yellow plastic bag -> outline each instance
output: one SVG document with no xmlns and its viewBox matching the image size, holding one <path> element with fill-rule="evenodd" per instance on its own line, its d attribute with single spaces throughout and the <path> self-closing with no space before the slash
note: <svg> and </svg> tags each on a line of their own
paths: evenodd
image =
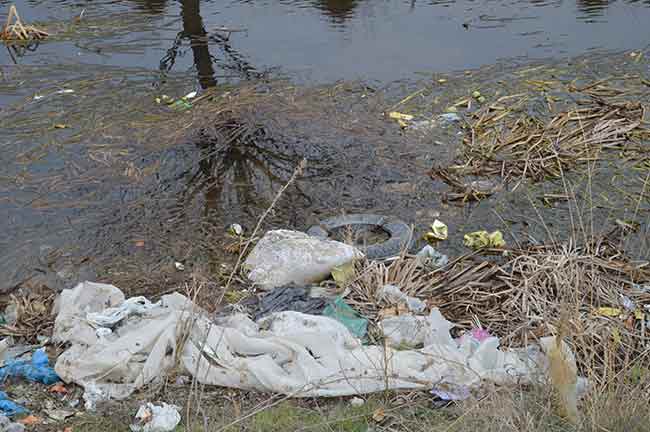
<svg viewBox="0 0 650 432">
<path fill-rule="evenodd" d="M 471 248 L 476 249 L 484 248 L 488 247 L 493 248 L 500 248 L 505 246 L 506 244 L 500 231 L 496 231 L 489 233 L 483 230 L 484 231 L 478 231 L 467 234 L 465 234 L 464 239 L 464 245 Z"/>
<path fill-rule="evenodd" d="M 431 243 L 435 243 L 436 241 L 445 240 L 448 238 L 448 228 L 446 224 L 436 219 L 430 227 L 430 231 L 424 234 L 424 238 L 427 242 Z"/>
<path fill-rule="evenodd" d="M 394 111 L 389 113 L 389 116 L 391 119 L 408 121 L 412 120 L 414 118 L 413 115 L 401 113 L 399 112 Z"/>
<path fill-rule="evenodd" d="M 345 264 L 333 267 L 331 271 L 332 276 L 338 287 L 342 287 L 346 285 L 350 281 L 353 279 L 356 273 L 354 261 L 352 261 Z"/>
</svg>

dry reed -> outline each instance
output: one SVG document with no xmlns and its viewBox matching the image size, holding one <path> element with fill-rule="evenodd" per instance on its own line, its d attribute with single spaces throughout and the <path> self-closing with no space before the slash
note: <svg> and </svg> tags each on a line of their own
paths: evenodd
<svg viewBox="0 0 650 432">
<path fill-rule="evenodd" d="M 548 246 L 508 251 L 506 256 L 487 257 L 476 254 L 462 256 L 441 269 L 431 272 L 419 267 L 415 258 L 405 257 L 388 264 L 374 262 L 361 266 L 354 281 L 349 286 L 348 302 L 375 323 L 384 315 L 406 312 L 394 309 L 382 299 L 379 290 L 386 284 L 398 285 L 404 293 L 424 299 L 430 307 L 438 307 L 446 318 L 467 330 L 478 323 L 500 337 L 503 345 L 519 347 L 528 345 L 544 336 L 557 334 L 561 313 L 566 310 L 570 312 L 568 327 L 581 370 L 592 370 L 604 379 L 619 370 L 619 365 L 644 354 L 649 331 L 642 306 L 650 303 L 650 289 L 639 284 L 650 280 L 647 263 L 633 262 L 606 240 L 597 244 L 582 246 Z M 605 307 L 620 309 L 618 316 L 606 316 L 598 311 Z M 625 310 L 626 298 L 636 306 L 635 310 Z"/>
<path fill-rule="evenodd" d="M 4 41 L 13 43 L 18 42 L 29 42 L 42 40 L 48 37 L 49 33 L 37 27 L 23 23 L 16 9 L 15 5 L 11 5 L 7 17 L 5 24 L 0 35 L 0 39 Z"/>
<path fill-rule="evenodd" d="M 520 180 L 524 178 L 536 181 L 561 177 L 562 172 L 582 164 L 601 159 L 605 150 L 623 150 L 627 153 L 635 153 L 638 158 L 645 158 L 645 151 L 639 140 L 650 138 L 650 129 L 645 121 L 646 109 L 641 103 L 626 100 L 626 91 L 605 85 L 603 80 L 580 88 L 569 86 L 573 101 L 565 101 L 566 108 L 554 114 L 550 108 L 542 114 L 530 107 L 541 100 L 527 93 L 499 97 L 495 102 L 474 112 L 468 117 L 467 126 L 469 130 L 463 141 L 462 163 L 446 170 L 436 170 L 431 174 L 459 188 L 460 182 L 453 177 L 454 172 L 484 176 L 500 176 L 506 179 Z M 543 105 L 547 107 L 556 106 L 545 99 Z"/>
</svg>

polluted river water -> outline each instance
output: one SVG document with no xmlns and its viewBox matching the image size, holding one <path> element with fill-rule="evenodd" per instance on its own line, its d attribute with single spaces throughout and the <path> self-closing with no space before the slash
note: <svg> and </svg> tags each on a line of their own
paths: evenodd
<svg viewBox="0 0 650 432">
<path fill-rule="evenodd" d="M 1 132 L 0 213 L 0 293 L 35 283 L 60 288 L 76 277 L 93 276 L 134 286 L 173 283 L 174 262 L 215 267 L 224 260 L 223 228 L 234 221 L 251 229 L 303 157 L 309 164 L 303 176 L 288 190 L 264 226 L 305 229 L 320 218 L 347 212 L 389 213 L 415 225 L 430 224 L 435 216 L 450 223 L 450 239 L 460 245 L 463 231 L 483 227 L 495 229 L 518 218 L 536 239 L 545 233 L 534 220 L 543 209 L 531 208 L 532 195 L 557 196 L 561 185 L 550 183 L 507 191 L 477 204 L 449 205 L 440 200 L 446 186 L 428 176 L 432 166 L 454 160 L 462 131 L 452 124 L 421 134 L 407 134 L 381 114 L 415 93 L 423 116 L 429 118 L 479 87 L 487 96 L 494 87 L 514 93 L 527 77 L 550 80 L 597 79 L 615 74 L 649 75 L 645 56 L 650 6 L 648 1 L 306 1 L 80 1 L 15 1 L 23 20 L 46 27 L 52 36 L 36 46 L 0 49 L 0 124 Z M 175 113 L 155 101 L 165 95 L 176 98 L 189 93 L 224 92 L 252 84 L 279 95 L 254 109 L 242 109 L 242 120 L 230 129 L 246 133 L 237 137 L 209 134 L 198 113 Z M 604 220 L 624 216 L 626 207 L 645 212 L 645 204 L 620 198 L 598 207 Z M 616 162 L 594 184 L 629 188 L 629 179 L 619 184 Z M 548 225 L 566 226 L 568 218 L 564 211 Z M 0 6 L 6 12 L 11 4 L 2 0 Z"/>
</svg>

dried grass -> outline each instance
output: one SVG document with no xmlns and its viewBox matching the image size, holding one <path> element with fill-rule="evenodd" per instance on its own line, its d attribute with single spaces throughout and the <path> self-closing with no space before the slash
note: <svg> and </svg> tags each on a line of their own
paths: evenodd
<svg viewBox="0 0 650 432">
<path fill-rule="evenodd" d="M 379 290 L 387 284 L 398 286 L 407 295 L 426 298 L 432 281 L 414 258 L 405 256 L 401 256 L 393 262 L 369 261 L 364 260 L 357 262 L 356 275 L 353 281 L 347 286 L 349 293 L 346 299 L 349 305 L 358 311 L 365 317 L 374 322 L 381 318 L 383 314 L 391 313 L 394 305 L 385 300 Z"/>
<path fill-rule="evenodd" d="M 456 169 L 479 175 L 499 175 L 505 178 L 541 180 L 561 177 L 562 172 L 586 162 L 598 160 L 604 150 L 623 149 L 627 152 L 638 151 L 640 157 L 644 158 L 643 149 L 634 143 L 641 139 L 650 137 L 650 129 L 644 121 L 646 110 L 642 103 L 625 100 L 626 91 L 607 86 L 602 80 L 581 88 L 569 87 L 575 102 L 565 109 L 553 115 L 547 120 L 531 112 L 529 104 L 536 100 L 528 93 L 500 97 L 494 102 L 475 112 L 468 119 L 469 132 L 464 139 L 463 165 Z M 544 106 L 552 106 L 546 98 Z"/>
<path fill-rule="evenodd" d="M 558 334 L 560 317 L 565 312 L 569 313 L 567 333 L 572 339 L 581 371 L 590 370 L 603 380 L 620 370 L 621 365 L 646 353 L 646 343 L 650 336 L 645 320 L 635 319 L 633 312 L 626 312 L 622 304 L 623 295 L 633 301 L 641 311 L 644 304 L 650 304 L 650 289 L 645 289 L 634 283 L 650 281 L 650 271 L 645 263 L 632 262 L 611 244 L 604 241 L 597 244 L 582 246 L 573 245 L 536 247 L 524 250 L 509 250 L 506 256 L 488 257 L 476 254 L 463 256 L 443 268 L 430 273 L 418 267 L 413 257 L 403 257 L 390 264 L 371 262 L 359 269 L 357 277 L 350 285 L 347 301 L 375 323 L 392 307 L 382 299 L 379 290 L 386 284 L 398 285 L 404 293 L 424 299 L 430 307 L 438 307 L 446 318 L 464 328 L 471 328 L 478 323 L 500 337 L 504 346 L 525 346 L 544 336 Z M 612 307 L 621 309 L 621 317 L 608 317 L 596 313 L 599 307 Z M 388 313 L 402 313 L 397 310 Z"/>
<path fill-rule="evenodd" d="M 29 42 L 42 40 L 48 37 L 49 33 L 39 28 L 32 25 L 28 25 L 23 23 L 16 9 L 15 5 L 11 5 L 7 17 L 5 24 L 0 35 L 0 39 L 6 42 Z"/>
<path fill-rule="evenodd" d="M 535 432 L 603 431 L 620 432 L 636 432 L 647 431 L 650 418 L 647 395 L 650 388 L 648 381 L 633 383 L 618 380 L 607 385 L 594 388 L 581 403 L 582 418 L 578 425 L 571 425 L 556 414 L 553 405 L 553 397 L 549 389 L 542 387 L 498 390 L 487 394 L 484 398 L 463 403 L 458 407 L 462 413 L 447 431 L 516 432 L 522 431 Z"/>
<path fill-rule="evenodd" d="M 30 342 L 37 342 L 39 336 L 50 335 L 54 321 L 54 316 L 49 313 L 52 308 L 55 295 L 44 296 L 32 295 L 21 297 L 11 295 L 11 304 L 15 306 L 16 322 L 9 324 L 4 324 L 0 325 L 0 336 L 15 337 L 21 338 Z"/>
</svg>

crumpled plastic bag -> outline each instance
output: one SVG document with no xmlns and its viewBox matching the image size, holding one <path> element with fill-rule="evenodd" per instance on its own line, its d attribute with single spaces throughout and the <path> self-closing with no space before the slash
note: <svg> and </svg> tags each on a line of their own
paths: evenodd
<svg viewBox="0 0 650 432">
<path fill-rule="evenodd" d="M 37 349 L 32 355 L 31 360 L 17 360 L 15 359 L 7 361 L 4 366 L 0 369 L 0 383 L 9 377 L 25 378 L 31 381 L 46 384 L 46 385 L 53 384 L 60 380 L 53 368 L 49 366 L 49 359 L 44 349 Z"/>
<path fill-rule="evenodd" d="M 576 360 L 572 352 L 566 343 L 558 337 L 547 337 L 541 339 L 540 343 L 547 356 L 549 367 L 549 378 L 557 397 L 556 409 L 559 416 L 566 419 L 573 424 L 578 424 L 580 419 L 578 408 L 578 381 Z"/>
<path fill-rule="evenodd" d="M 435 269 L 446 266 L 449 262 L 448 256 L 441 253 L 435 249 L 430 245 L 426 245 L 416 254 L 416 258 L 421 265 L 430 269 Z"/>
<path fill-rule="evenodd" d="M 352 308 L 344 301 L 342 297 L 337 297 L 332 303 L 325 307 L 323 311 L 323 316 L 332 318 L 341 323 L 355 336 L 359 338 L 364 338 L 367 332 L 368 321 L 360 316 L 357 311 Z"/>
<path fill-rule="evenodd" d="M 135 314 L 142 314 L 149 310 L 154 309 L 160 305 L 157 303 L 152 303 L 144 297 L 140 296 L 141 297 L 134 297 L 126 300 L 117 307 L 109 308 L 104 310 L 100 313 L 89 312 L 86 317 L 89 323 L 97 327 L 111 328 L 129 316 Z"/>
<path fill-rule="evenodd" d="M 415 347 L 421 345 L 428 346 L 429 345 L 457 346 L 451 337 L 449 330 L 453 328 L 453 324 L 446 320 L 437 308 L 433 308 L 428 316 L 417 316 L 409 314 L 389 317 L 383 319 L 379 322 L 379 326 L 383 334 L 390 346 L 395 347 L 405 347 L 403 346 Z"/>
<path fill-rule="evenodd" d="M 464 239 L 464 245 L 471 248 L 475 249 L 486 248 L 486 247 L 493 248 L 500 248 L 505 246 L 506 244 L 503 238 L 503 234 L 499 231 L 495 231 L 489 234 L 487 231 L 477 231 L 471 233 L 465 234 Z"/>
<path fill-rule="evenodd" d="M 257 297 L 251 296 L 243 300 L 240 305 L 246 307 L 248 311 L 256 320 L 275 312 L 285 311 L 289 310 L 318 315 L 322 313 L 323 309 L 327 306 L 330 300 L 329 298 L 316 295 L 318 287 L 304 287 L 292 285 L 278 287 Z"/>
<path fill-rule="evenodd" d="M 430 227 L 430 231 L 426 232 L 424 236 L 425 240 L 429 242 L 435 242 L 448 239 L 448 228 L 446 224 L 436 218 L 433 223 Z"/>
<path fill-rule="evenodd" d="M 136 432 L 172 432 L 181 421 L 181 417 L 178 406 L 163 403 L 160 406 L 149 403 L 141 405 L 135 417 L 136 422 L 130 426 L 131 431 Z"/>
<path fill-rule="evenodd" d="M 53 313 L 57 314 L 53 331 L 53 341 L 76 343 L 91 345 L 96 343 L 98 339 L 95 327 L 84 322 L 88 313 L 97 312 L 120 305 L 125 301 L 125 296 L 119 289 L 112 285 L 89 282 L 81 282 L 73 289 L 63 290 L 54 305 Z"/>
<path fill-rule="evenodd" d="M 397 304 L 404 303 L 412 313 L 423 313 L 427 306 L 425 302 L 416 297 L 409 296 L 401 291 L 398 286 L 387 284 L 380 289 L 380 293 L 388 302 Z"/>
<path fill-rule="evenodd" d="M 15 415 L 27 413 L 28 411 L 27 409 L 17 404 L 9 399 L 8 395 L 4 392 L 0 390 L 0 415 L 7 416 L 5 417 L 10 417 Z"/>
<path fill-rule="evenodd" d="M 81 283 L 72 290 L 65 290 L 61 296 L 78 299 L 78 303 L 64 302 L 55 323 L 53 339 L 63 342 L 71 342 L 71 346 L 58 357 L 55 366 L 56 371 L 63 381 L 75 383 L 87 389 L 86 404 L 91 410 L 96 402 L 107 399 L 123 399 L 139 388 L 160 378 L 162 373 L 175 365 L 177 344 L 185 321 L 192 316 L 198 317 L 204 314 L 183 295 L 176 293 L 163 296 L 155 306 L 136 316 L 132 315 L 122 320 L 111 333 L 98 337 L 96 328 L 86 317 L 88 313 L 102 314 L 105 309 L 90 293 L 95 292 L 99 298 L 104 294 L 118 292 L 123 295 L 117 288 L 108 289 L 102 284 Z M 109 314 L 121 305 L 112 304 L 108 309 Z M 59 325 L 61 316 L 65 317 L 65 325 Z M 76 335 L 85 335 L 81 339 Z"/>
</svg>

